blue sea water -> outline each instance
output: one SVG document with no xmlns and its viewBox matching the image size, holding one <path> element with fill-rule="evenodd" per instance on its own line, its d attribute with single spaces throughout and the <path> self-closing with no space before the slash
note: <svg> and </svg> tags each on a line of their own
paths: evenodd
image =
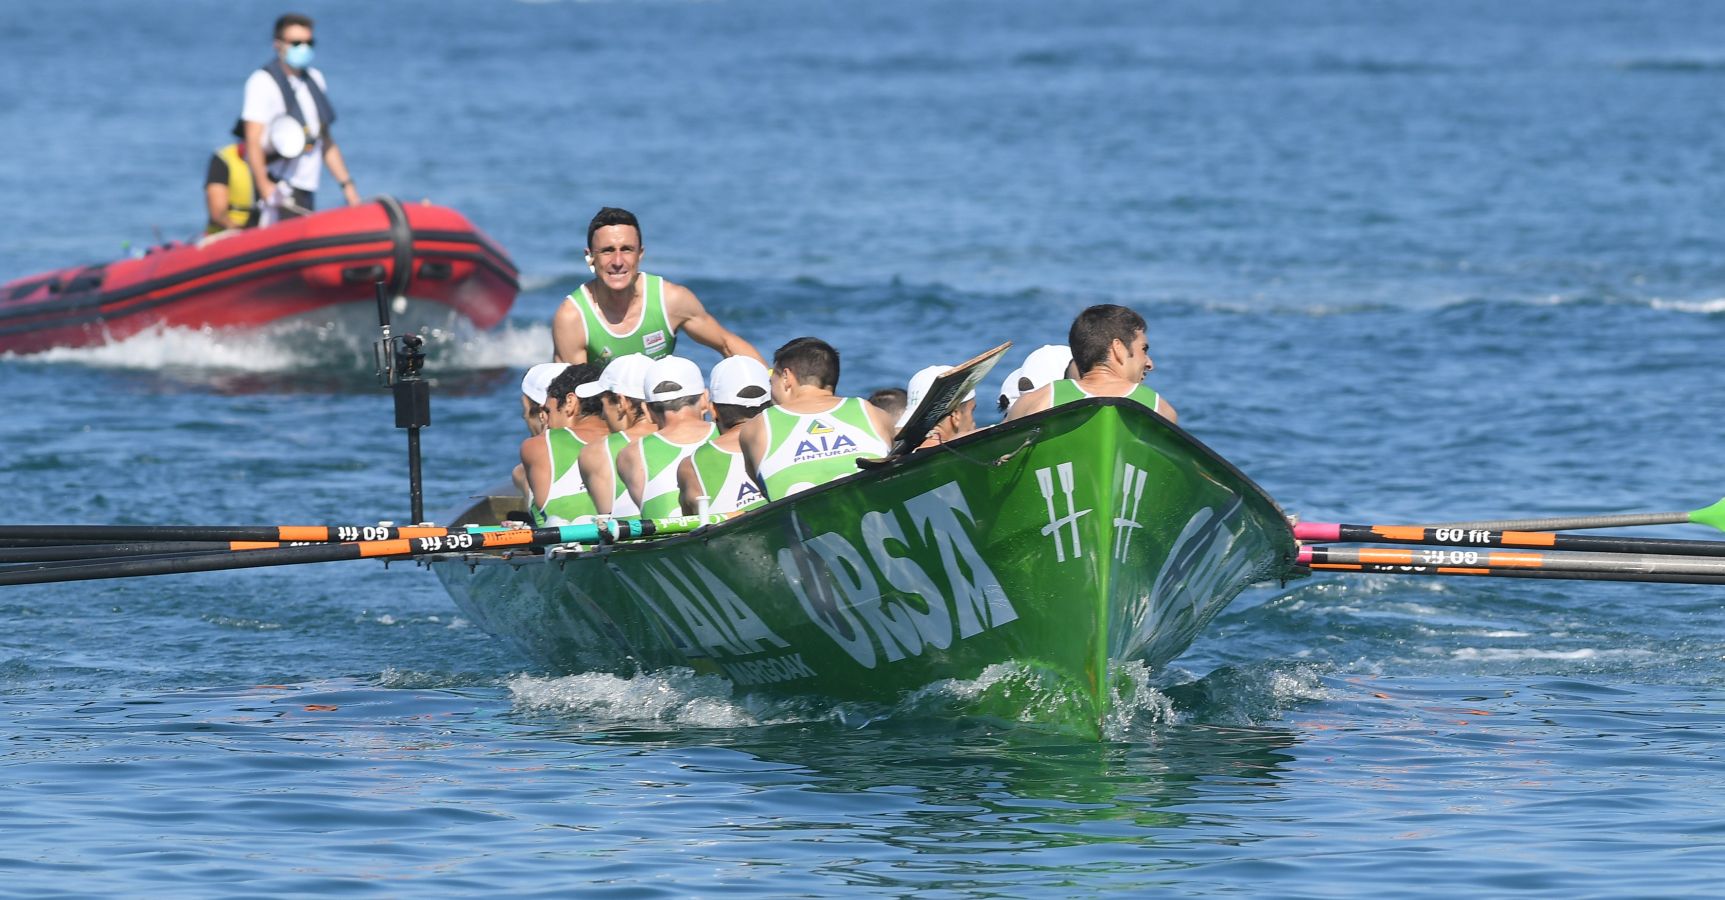
<svg viewBox="0 0 1725 900">
<path fill-rule="evenodd" d="M 434 425 L 424 433 L 427 508 L 445 510 L 504 475 L 514 450 L 519 369 L 548 355 L 551 310 L 583 277 L 581 229 L 601 204 L 641 214 L 650 269 L 690 285 L 724 322 L 762 348 L 811 332 L 845 353 L 844 387 L 859 392 L 1012 339 L 1010 366 L 1094 301 L 1132 304 L 1150 318 L 1155 386 L 1177 403 L 1185 426 L 1308 521 L 1390 522 L 1694 509 L 1723 493 L 1720 348 L 1725 345 L 1725 8 L 1709 2 L 1169 2 L 465 2 L 309 3 L 347 157 L 363 193 L 430 198 L 463 211 L 514 254 L 527 287 L 505 326 L 433 345 Z M 869 721 L 822 702 L 772 704 L 675 670 L 632 679 L 538 672 L 465 622 L 423 569 L 347 563 L 0 590 L 0 892 L 8 895 L 1086 896 L 1108 891 L 1295 897 L 1431 895 L 1712 896 L 1725 876 L 1725 592 L 1714 586 L 1324 576 L 1251 591 L 1230 607 L 1103 744 L 912 706 Z M 243 338 L 171 332 L 100 350 L 0 358 L 0 518 L 8 522 L 252 523 L 406 520 L 403 439 L 356 343 L 295 331 Z M 15 0 L 0 18 L 0 279 L 95 260 L 196 230 L 202 165 L 237 114 L 242 77 L 266 57 L 272 9 L 232 3 Z"/>
</svg>

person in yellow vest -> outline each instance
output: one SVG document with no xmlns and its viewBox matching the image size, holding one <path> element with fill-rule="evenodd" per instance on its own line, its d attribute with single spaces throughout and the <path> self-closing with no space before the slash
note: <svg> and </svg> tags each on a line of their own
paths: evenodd
<svg viewBox="0 0 1725 900">
<path fill-rule="evenodd" d="M 764 362 L 758 350 L 719 323 L 688 288 L 640 271 L 643 250 L 640 226 L 635 216 L 625 209 L 606 207 L 600 210 L 588 225 L 586 255 L 595 277 L 572 292 L 557 308 L 552 321 L 554 360 L 571 363 L 591 362 L 604 367 L 612 360 L 631 353 L 641 353 L 657 360 L 674 354 L 678 331 L 726 356 L 747 355 Z"/>
<path fill-rule="evenodd" d="M 683 357 L 671 356 L 654 362 L 647 370 L 644 381 L 647 409 L 656 427 L 655 431 L 635 439 L 617 458 L 617 471 L 643 518 L 656 518 L 680 515 L 680 505 L 677 478 L 680 464 L 717 433 L 714 425 L 706 420 L 707 396 L 700 369 L 694 362 Z"/>
<path fill-rule="evenodd" d="M 1023 394 L 1008 410 L 1005 420 L 1010 421 L 1086 397 L 1122 397 L 1139 403 L 1172 422 L 1177 422 L 1177 414 L 1172 406 L 1156 392 L 1141 382 L 1154 365 L 1148 353 L 1145 320 L 1135 311 L 1119 305 L 1103 304 L 1087 308 L 1078 315 L 1069 331 L 1069 346 L 1072 352 L 1072 363 L 1079 373 L 1077 378 L 1062 378 Z"/>
<path fill-rule="evenodd" d="M 206 234 L 215 234 L 225 231 L 256 227 L 259 215 L 252 174 L 244 159 L 244 149 L 241 144 L 235 143 L 221 147 L 211 155 L 207 171 L 205 187 L 207 212 Z"/>
</svg>

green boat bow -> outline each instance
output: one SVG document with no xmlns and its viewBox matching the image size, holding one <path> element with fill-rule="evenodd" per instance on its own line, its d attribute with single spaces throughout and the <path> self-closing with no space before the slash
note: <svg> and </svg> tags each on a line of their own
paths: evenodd
<svg viewBox="0 0 1725 900">
<path fill-rule="evenodd" d="M 887 703 L 946 679 L 972 679 L 1003 662 L 1027 669 L 1062 700 L 1019 715 L 1100 735 L 1116 691 L 1110 674 L 1131 660 L 1159 668 L 1184 651 L 1203 626 L 1249 584 L 1294 574 L 1297 544 L 1281 508 L 1243 474 L 1182 430 L 1131 401 L 1094 397 L 978 432 L 766 505 L 733 520 L 686 535 L 542 556 L 451 555 L 430 563 L 465 615 L 536 662 L 562 673 L 601 671 L 625 675 L 679 665 L 727 676 L 744 690 Z M 488 525 L 485 500 L 456 522 Z"/>
</svg>

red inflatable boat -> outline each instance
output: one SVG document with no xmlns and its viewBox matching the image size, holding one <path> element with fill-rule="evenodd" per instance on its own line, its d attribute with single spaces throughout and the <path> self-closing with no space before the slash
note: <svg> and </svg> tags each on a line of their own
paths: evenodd
<svg viewBox="0 0 1725 900">
<path fill-rule="evenodd" d="M 376 321 L 375 282 L 384 279 L 395 302 L 397 330 L 445 326 L 465 318 L 483 330 L 502 321 L 519 291 L 518 270 L 502 248 L 455 210 L 428 204 L 404 204 L 382 196 L 361 206 L 338 208 L 196 244 L 172 243 L 154 248 L 141 258 L 69 268 L 13 281 L 0 287 L 0 353 L 33 353 L 57 347 L 81 347 L 119 341 L 152 327 L 243 329 L 294 317 L 316 317 L 358 304 Z"/>
</svg>

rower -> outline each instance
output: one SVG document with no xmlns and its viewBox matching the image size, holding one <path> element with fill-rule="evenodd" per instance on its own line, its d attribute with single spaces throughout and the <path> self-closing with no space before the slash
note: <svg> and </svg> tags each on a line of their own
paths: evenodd
<svg viewBox="0 0 1725 900">
<path fill-rule="evenodd" d="M 703 513 L 701 499 L 708 499 L 705 512 L 726 513 L 752 508 L 766 502 L 759 488 L 747 475 L 739 443 L 741 426 L 755 417 L 771 402 L 770 375 L 765 366 L 751 357 L 737 356 L 720 361 L 712 370 L 710 381 L 710 404 L 719 434 L 704 443 L 679 465 L 677 476 L 681 510 L 686 516 Z"/>
<path fill-rule="evenodd" d="M 609 433 L 598 398 L 580 399 L 576 393 L 580 386 L 596 380 L 600 374 L 596 367 L 586 364 L 573 365 L 551 364 L 563 370 L 548 385 L 544 413 L 546 425 L 538 436 L 528 438 L 521 444 L 520 455 L 531 492 L 528 496 L 535 522 L 538 526 L 566 524 L 594 514 L 596 510 L 581 478 L 577 463 L 582 450 L 589 444 L 602 441 Z"/>
<path fill-rule="evenodd" d="M 657 360 L 673 354 L 678 330 L 725 356 L 747 355 L 761 360 L 758 350 L 719 323 L 688 288 L 639 271 L 643 251 L 641 231 L 636 216 L 624 209 L 605 207 L 588 224 L 586 258 L 596 277 L 579 287 L 558 306 L 552 322 L 555 359 L 566 362 L 593 362 L 601 366 L 628 353 L 643 353 Z"/>
<path fill-rule="evenodd" d="M 680 510 L 677 474 L 679 465 L 718 432 L 706 419 L 707 395 L 700 370 L 694 362 L 682 357 L 670 356 L 651 363 L 645 375 L 646 408 L 656 430 L 637 438 L 618 456 L 616 469 L 643 518 L 657 518 L 678 515 Z"/>
<path fill-rule="evenodd" d="M 976 392 L 972 389 L 957 403 L 953 405 L 949 413 L 938 422 L 916 449 L 931 447 L 975 431 Z M 909 422 L 912 415 L 923 400 L 936 378 L 951 370 L 949 365 L 931 365 L 920 370 L 912 376 L 908 386 L 905 410 L 896 421 L 897 428 L 902 430 Z"/>
<path fill-rule="evenodd" d="M 567 367 L 563 363 L 546 363 L 532 366 L 524 376 L 521 387 L 522 416 L 531 438 L 541 435 L 547 426 L 545 408 L 548 388 L 554 377 Z M 524 465 L 518 463 L 512 470 L 512 481 L 517 490 L 530 507 L 534 502 L 534 495 Z"/>
<path fill-rule="evenodd" d="M 1062 379 L 1023 394 L 1011 407 L 1006 417 L 1009 421 L 1059 405 L 1092 396 L 1123 397 L 1137 401 L 1172 422 L 1178 421 L 1174 408 L 1155 391 L 1142 384 L 1145 374 L 1154 367 L 1148 352 L 1145 320 L 1130 308 L 1112 304 L 1091 306 L 1079 314 L 1068 333 L 1073 365 L 1081 372 L 1076 379 Z"/>
<path fill-rule="evenodd" d="M 871 392 L 866 399 L 869 403 L 881 409 L 895 419 L 901 417 L 907 410 L 907 393 L 904 388 L 894 387 L 882 387 Z"/>
<path fill-rule="evenodd" d="M 638 515 L 638 507 L 627 491 L 623 480 L 616 475 L 617 456 L 635 439 L 652 432 L 656 427 L 646 410 L 645 373 L 654 360 L 642 354 L 627 354 L 611 361 L 599 378 L 575 389 L 580 399 L 599 398 L 602 404 L 602 415 L 611 433 L 604 440 L 591 443 L 582 450 L 578 463 L 580 473 L 599 514 L 621 516 Z"/>
<path fill-rule="evenodd" d="M 1038 348 L 1029 354 L 1022 365 L 1008 374 L 1004 380 L 997 398 L 997 409 L 1003 413 L 1023 394 L 1048 385 L 1057 380 L 1077 377 L 1078 373 L 1073 363 L 1072 351 L 1067 345 L 1049 344 Z"/>
<path fill-rule="evenodd" d="M 858 458 L 883 457 L 887 454 L 889 436 L 895 433 L 893 421 L 885 412 L 859 398 L 845 398 L 835 395 L 840 371 L 838 351 L 818 338 L 802 337 L 788 342 L 775 352 L 771 383 L 774 405 L 740 428 L 740 446 L 749 472 L 768 499 L 777 499 L 856 472 Z"/>
</svg>

